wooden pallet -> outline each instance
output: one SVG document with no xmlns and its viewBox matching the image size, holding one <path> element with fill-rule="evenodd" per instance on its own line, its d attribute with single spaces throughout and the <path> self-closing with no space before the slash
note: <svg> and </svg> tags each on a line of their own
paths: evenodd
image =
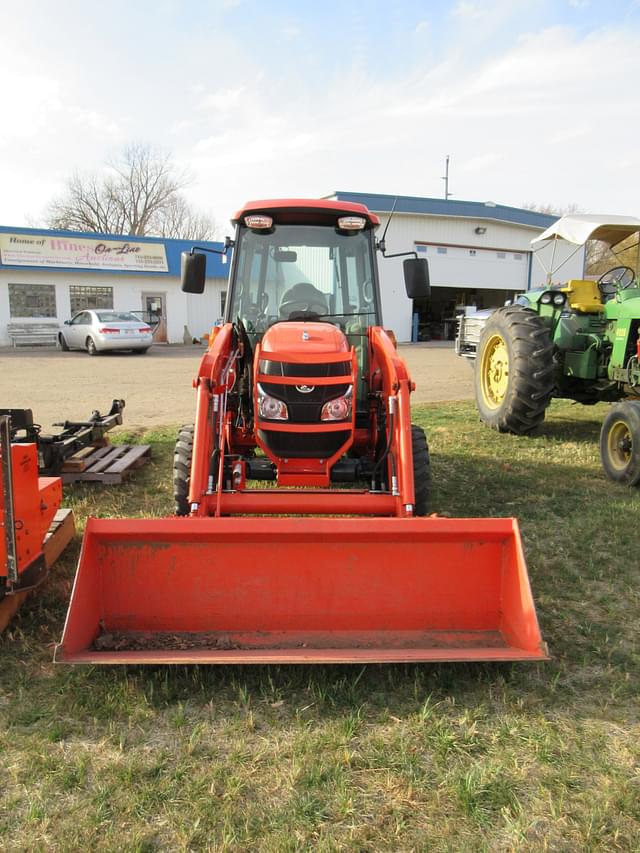
<svg viewBox="0 0 640 853">
<path fill-rule="evenodd" d="M 120 484 L 134 470 L 145 464 L 150 459 L 151 449 L 150 445 L 114 445 L 108 444 L 98 448 L 84 448 L 65 462 L 61 475 L 63 484 L 78 482 L 97 482 L 105 484 Z"/>
<path fill-rule="evenodd" d="M 56 513 L 47 533 L 43 545 L 43 552 L 47 569 L 52 566 L 75 535 L 75 524 L 72 509 L 59 509 Z M 0 633 L 3 632 L 19 608 L 33 590 L 28 590 L 5 596 L 0 602 Z"/>
</svg>

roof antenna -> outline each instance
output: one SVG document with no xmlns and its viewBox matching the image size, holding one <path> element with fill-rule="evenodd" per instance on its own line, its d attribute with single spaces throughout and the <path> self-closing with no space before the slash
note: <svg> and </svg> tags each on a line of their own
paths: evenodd
<svg viewBox="0 0 640 853">
<path fill-rule="evenodd" d="M 441 178 L 445 183 L 445 192 L 444 196 L 445 200 L 448 200 L 452 194 L 449 190 L 449 169 L 450 155 L 447 154 L 445 164 L 445 175 Z"/>
<path fill-rule="evenodd" d="M 396 196 L 387 222 L 383 233 L 381 239 L 377 243 L 377 249 L 380 250 L 383 255 L 385 255 L 386 247 L 385 240 L 386 234 L 395 211 L 399 198 L 400 197 Z"/>
</svg>

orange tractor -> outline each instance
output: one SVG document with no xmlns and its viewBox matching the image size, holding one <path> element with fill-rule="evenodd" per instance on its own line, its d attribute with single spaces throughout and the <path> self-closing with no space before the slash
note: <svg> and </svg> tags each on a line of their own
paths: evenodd
<svg viewBox="0 0 640 853">
<path fill-rule="evenodd" d="M 194 383 L 197 395 L 195 422 L 179 431 L 174 460 L 175 518 L 89 520 L 67 620 L 56 660 L 77 663 L 274 663 L 544 659 L 547 653 L 539 631 L 515 519 L 452 519 L 428 517 L 429 457 L 424 430 L 411 424 L 410 399 L 413 384 L 389 331 L 383 330 L 376 253 L 385 253 L 384 238 L 376 240 L 377 217 L 361 205 L 324 200 L 252 201 L 235 215 L 236 238 L 226 240 L 224 254 L 233 249 L 224 325 L 214 329 Z M 408 297 L 425 297 L 429 288 L 427 263 L 411 251 L 403 263 Z M 203 293 L 207 259 L 197 248 L 183 255 L 183 291 Z"/>
</svg>

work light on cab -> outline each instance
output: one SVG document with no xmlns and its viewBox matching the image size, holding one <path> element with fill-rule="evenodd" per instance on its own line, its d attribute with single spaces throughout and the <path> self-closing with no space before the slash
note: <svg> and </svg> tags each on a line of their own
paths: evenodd
<svg viewBox="0 0 640 853">
<path fill-rule="evenodd" d="M 352 216 L 346 216 L 338 218 L 338 229 L 345 231 L 360 231 L 366 226 L 366 219 L 362 217 Z"/>
<path fill-rule="evenodd" d="M 244 220 L 247 227 L 251 229 L 262 230 L 271 229 L 273 224 L 273 218 L 266 215 L 247 215 Z"/>
</svg>

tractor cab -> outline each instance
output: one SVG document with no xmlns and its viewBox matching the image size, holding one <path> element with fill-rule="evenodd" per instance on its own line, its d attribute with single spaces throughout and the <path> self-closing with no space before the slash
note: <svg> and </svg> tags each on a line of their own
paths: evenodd
<svg viewBox="0 0 640 853">
<path fill-rule="evenodd" d="M 374 459 L 386 415 L 381 400 L 392 389 L 384 389 L 373 336 L 382 334 L 392 349 L 391 337 L 383 330 L 375 251 L 384 251 L 384 241 L 374 239 L 379 219 L 362 205 L 322 200 L 268 200 L 247 203 L 232 220 L 236 227 L 235 239 L 227 242 L 233 253 L 223 329 L 232 330 L 242 354 L 238 361 L 239 379 L 229 398 L 240 422 L 270 462 L 279 485 L 327 486 L 332 477 L 358 479 L 363 473 L 362 465 L 335 464 L 348 453 L 354 459 Z M 424 259 L 405 258 L 405 284 L 410 297 L 428 294 L 428 270 Z M 201 256 L 184 254 L 183 289 L 200 293 L 205 283 Z M 251 475 L 265 474 L 253 464 Z"/>
</svg>

